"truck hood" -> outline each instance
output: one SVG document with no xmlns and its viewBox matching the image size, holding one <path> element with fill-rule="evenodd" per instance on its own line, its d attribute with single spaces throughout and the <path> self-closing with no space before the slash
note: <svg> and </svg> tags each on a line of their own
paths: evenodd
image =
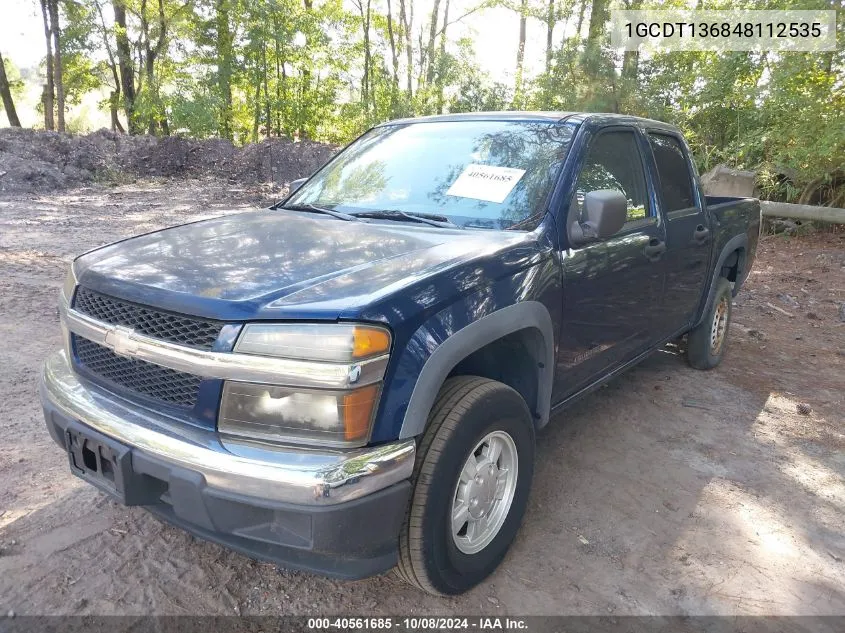
<svg viewBox="0 0 845 633">
<path fill-rule="evenodd" d="M 188 314 L 230 320 L 262 318 L 338 318 L 343 313 L 446 267 L 527 241 L 526 233 L 462 231 L 402 223 L 346 222 L 327 217 L 280 210 L 263 210 L 224 216 L 163 230 L 114 243 L 83 255 L 74 264 L 79 282 L 89 288 L 124 299 Z"/>
</svg>

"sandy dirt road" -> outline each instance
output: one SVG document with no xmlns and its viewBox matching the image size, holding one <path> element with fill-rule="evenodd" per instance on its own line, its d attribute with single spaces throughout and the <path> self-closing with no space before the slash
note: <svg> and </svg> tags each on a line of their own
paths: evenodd
<svg viewBox="0 0 845 633">
<path fill-rule="evenodd" d="M 788 239 L 765 237 L 754 273 L 736 303 L 728 354 L 720 369 L 705 373 L 690 369 L 671 346 L 555 418 L 539 436 L 535 483 L 524 525 L 507 559 L 490 580 L 462 597 L 441 599 L 417 593 L 389 575 L 357 582 L 339 582 L 255 562 L 160 523 L 142 510 L 122 508 L 70 475 L 63 452 L 47 437 L 37 399 L 36 384 L 41 361 L 60 344 L 54 303 L 68 263 L 75 254 L 117 238 L 259 202 L 262 193 L 211 182 L 191 181 L 76 190 L 59 194 L 0 198 L 0 465 L 0 613 L 37 614 L 433 614 L 845 614 L 845 326 L 837 314 L 845 296 L 845 240 L 841 233 Z M 796 412 L 799 401 L 813 408 L 808 416 Z"/>
</svg>

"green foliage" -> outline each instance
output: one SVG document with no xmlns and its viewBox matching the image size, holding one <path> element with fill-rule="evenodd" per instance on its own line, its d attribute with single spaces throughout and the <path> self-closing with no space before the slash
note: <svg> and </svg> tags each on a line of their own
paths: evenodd
<svg viewBox="0 0 845 633">
<path fill-rule="evenodd" d="M 3 57 L 6 76 L 13 99 L 18 100 L 23 96 L 25 89 L 25 82 L 18 67 L 6 56 Z M 2 99 L 0 99 L 0 112 L 4 111 L 4 105 Z"/>
<path fill-rule="evenodd" d="M 177 81 L 176 85 L 181 88 L 174 91 L 166 100 L 170 117 L 172 130 L 179 134 L 199 138 L 208 138 L 216 135 L 218 128 L 218 122 L 216 114 L 219 110 L 219 99 L 209 88 L 207 82 Z"/>
<path fill-rule="evenodd" d="M 94 39 L 96 35 L 96 14 L 92 5 L 83 1 L 66 0 L 60 5 L 62 30 L 60 42 L 61 46 L 62 64 L 66 103 L 73 105 L 79 104 L 84 95 L 100 88 L 103 84 L 103 66 L 92 59 L 91 52 L 96 46 Z"/>
<path fill-rule="evenodd" d="M 795 201 L 812 189 L 834 200 L 845 178 L 845 54 L 842 46 L 830 53 L 663 53 L 646 57 L 609 48 L 608 9 L 689 6 L 684 0 L 553 0 L 443 0 L 438 2 L 409 0 L 118 0 L 127 9 L 126 35 L 130 45 L 137 98 L 133 105 L 135 130 L 200 137 L 225 136 L 237 143 L 254 142 L 271 135 L 344 143 L 379 121 L 408 116 L 513 108 L 623 112 L 672 122 L 684 129 L 702 171 L 721 163 L 759 170 L 763 194 Z M 120 87 L 115 60 L 117 32 L 112 22 L 114 0 L 62 0 L 62 51 L 67 102 L 76 103 L 91 90 L 112 91 Z M 468 14 L 482 14 L 492 7 L 513 11 L 513 32 L 480 35 L 516 39 L 521 15 L 554 33 L 543 72 L 532 77 L 513 67 L 514 84 L 498 83 L 480 68 L 472 40 L 455 26 Z M 840 3 L 823 0 L 711 0 L 705 8 L 829 8 Z M 838 41 L 845 42 L 845 19 L 840 11 Z"/>
</svg>

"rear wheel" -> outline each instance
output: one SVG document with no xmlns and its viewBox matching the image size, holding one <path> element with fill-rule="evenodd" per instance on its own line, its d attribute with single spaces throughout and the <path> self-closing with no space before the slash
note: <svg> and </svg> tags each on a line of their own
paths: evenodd
<svg viewBox="0 0 845 633">
<path fill-rule="evenodd" d="M 534 450 L 534 427 L 527 405 L 518 392 L 500 382 L 478 377 L 456 377 L 445 381 L 429 417 L 429 424 L 420 444 L 414 476 L 414 490 L 411 504 L 400 538 L 400 559 L 398 573 L 406 581 L 430 593 L 441 595 L 458 594 L 470 589 L 492 573 L 504 557 L 517 532 L 526 508 L 533 472 Z"/>
<path fill-rule="evenodd" d="M 689 333 L 687 349 L 687 356 L 689 364 L 696 369 L 710 369 L 716 367 L 721 361 L 726 348 L 731 315 L 732 297 L 732 290 L 730 282 L 724 278 L 718 279 L 713 301 L 701 323 Z"/>
</svg>

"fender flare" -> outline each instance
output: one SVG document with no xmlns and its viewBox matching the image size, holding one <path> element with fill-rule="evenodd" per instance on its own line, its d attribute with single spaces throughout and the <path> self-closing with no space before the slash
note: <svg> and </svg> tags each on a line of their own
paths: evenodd
<svg viewBox="0 0 845 633">
<path fill-rule="evenodd" d="M 539 416 L 538 425 L 542 426 L 547 423 L 550 415 L 555 356 L 553 323 L 547 307 L 538 301 L 524 301 L 500 309 L 487 315 L 457 331 L 436 348 L 426 361 L 415 384 L 400 430 L 400 439 L 418 436 L 425 430 L 428 417 L 442 384 L 457 364 L 474 352 L 506 335 L 526 329 L 536 329 L 539 333 L 540 349 L 529 350 L 537 361 L 538 375 L 537 403 L 527 403 Z"/>
<path fill-rule="evenodd" d="M 722 268 L 729 256 L 734 252 L 741 249 L 747 249 L 748 241 L 748 236 L 745 233 L 735 236 L 729 240 L 722 249 L 713 269 L 706 296 L 706 300 L 701 307 L 698 315 L 693 324 L 693 327 L 697 326 L 702 320 L 713 300 L 717 280 L 720 276 Z M 745 265 L 745 258 L 740 258 L 738 262 L 738 271 L 737 282 L 734 288 L 734 296 L 742 283 L 741 273 Z"/>
</svg>

